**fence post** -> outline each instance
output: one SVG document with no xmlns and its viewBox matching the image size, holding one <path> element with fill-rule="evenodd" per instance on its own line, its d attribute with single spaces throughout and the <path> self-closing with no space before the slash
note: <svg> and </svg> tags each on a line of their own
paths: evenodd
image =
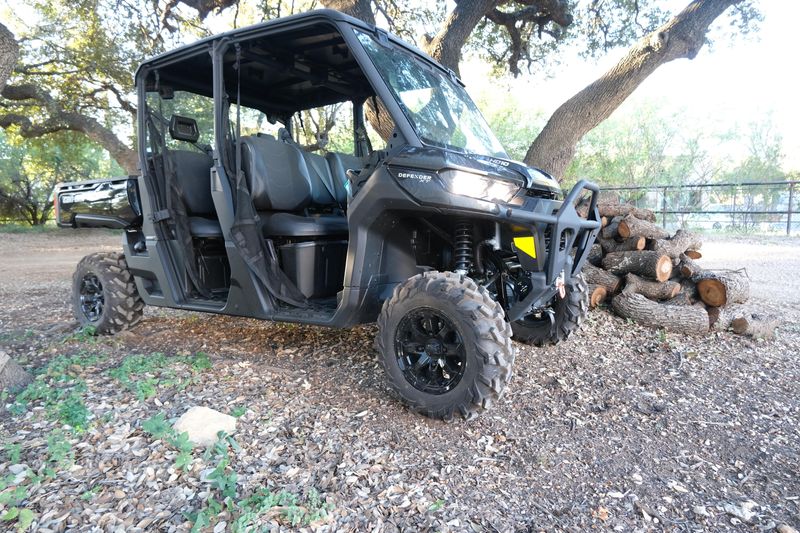
<svg viewBox="0 0 800 533">
<path fill-rule="evenodd" d="M 667 195 L 667 190 L 666 186 L 663 190 L 662 199 L 662 227 L 666 229 L 666 207 L 667 203 L 666 199 Z"/>
<path fill-rule="evenodd" d="M 789 187 L 789 195 L 787 217 L 787 236 L 791 236 L 791 228 L 792 220 L 793 204 L 794 188 L 795 182 L 790 182 Z"/>
</svg>

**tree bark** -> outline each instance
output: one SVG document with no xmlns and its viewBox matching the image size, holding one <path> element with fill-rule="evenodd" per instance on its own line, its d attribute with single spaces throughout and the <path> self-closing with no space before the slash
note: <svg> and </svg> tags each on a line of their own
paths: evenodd
<svg viewBox="0 0 800 533">
<path fill-rule="evenodd" d="M 679 263 L 678 268 L 681 274 L 685 278 L 691 278 L 701 273 L 704 270 L 697 263 L 686 255 L 682 254 L 679 258 Z"/>
<path fill-rule="evenodd" d="M 617 230 L 620 236 L 624 238 L 628 238 L 634 236 L 644 237 L 650 239 L 664 239 L 670 237 L 667 231 L 651 222 L 637 218 L 629 213 L 620 222 Z"/>
<path fill-rule="evenodd" d="M 375 25 L 375 20 L 370 0 L 321 0 L 321 4 L 326 8 L 333 9 L 354 17 L 370 24 Z"/>
<path fill-rule="evenodd" d="M 602 265 L 604 269 L 614 274 L 621 275 L 632 273 L 662 282 L 669 279 L 672 271 L 672 264 L 669 257 L 652 251 L 631 251 L 629 252 L 615 252 L 607 254 L 604 256 Z"/>
<path fill-rule="evenodd" d="M 619 225 L 622 220 L 622 217 L 615 217 L 601 230 L 600 235 L 602 238 L 608 240 L 613 239 L 619 235 L 618 231 Z"/>
<path fill-rule="evenodd" d="M 673 281 L 657 282 L 646 280 L 632 273 L 628 273 L 625 278 L 625 291 L 634 292 L 642 295 L 652 300 L 669 300 L 675 297 L 680 292 L 681 288 L 680 284 Z"/>
<path fill-rule="evenodd" d="M 649 244 L 648 249 L 667 255 L 672 258 L 678 258 L 687 251 L 699 249 L 703 245 L 701 240 L 696 234 L 680 229 L 671 238 L 654 240 Z"/>
<path fill-rule="evenodd" d="M 465 1 L 456 2 L 454 8 L 446 18 L 440 31 L 423 45 L 423 49 L 433 58 L 457 74 L 459 73 L 459 63 L 461 56 L 461 51 L 473 30 L 489 11 L 495 7 L 497 0 L 477 0 Z"/>
<path fill-rule="evenodd" d="M 576 146 L 582 137 L 610 115 L 641 83 L 661 65 L 679 58 L 693 59 L 704 45 L 709 27 L 725 10 L 743 0 L 694 0 L 678 14 L 653 32 L 639 40 L 620 62 L 598 79 L 568 100 L 555 111 L 542 131 L 530 146 L 524 160 L 529 165 L 538 167 L 561 179 L 575 152 Z"/>
<path fill-rule="evenodd" d="M 637 207 L 625 204 L 604 204 L 602 205 L 598 205 L 598 209 L 601 216 L 618 217 L 616 216 L 623 217 L 630 214 L 641 220 L 645 220 L 649 222 L 656 222 L 655 214 L 651 210 L 637 208 Z"/>
<path fill-rule="evenodd" d="M 6 28 L 7 27 L 0 23 L 0 93 L 6 85 L 8 78 L 11 74 L 19 56 L 19 46 L 12 32 Z"/>
<path fill-rule="evenodd" d="M 602 261 L 603 251 L 600 244 L 595 243 L 591 248 L 587 257 L 587 262 L 592 265 L 596 267 L 600 265 Z"/>
<path fill-rule="evenodd" d="M 698 292 L 703 302 L 710 306 L 719 307 L 734 303 L 744 303 L 749 297 L 749 280 L 743 272 L 724 272 L 704 271 L 691 278 L 697 285 Z"/>
<path fill-rule="evenodd" d="M 602 286 L 606 289 L 608 297 L 617 293 L 621 284 L 621 279 L 617 276 L 593 265 L 588 263 L 583 266 L 582 271 L 585 281 L 589 284 Z"/>
<path fill-rule="evenodd" d="M 709 328 L 708 314 L 704 308 L 693 306 L 667 305 L 655 302 L 638 293 L 624 291 L 612 299 L 612 308 L 621 317 L 628 318 L 648 327 L 663 328 L 681 333 L 694 334 L 699 334 L 707 332 Z"/>
</svg>

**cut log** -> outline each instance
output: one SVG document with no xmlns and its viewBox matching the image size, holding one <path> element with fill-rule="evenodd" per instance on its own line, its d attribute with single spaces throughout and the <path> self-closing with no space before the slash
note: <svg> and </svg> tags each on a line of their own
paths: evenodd
<svg viewBox="0 0 800 533">
<path fill-rule="evenodd" d="M 632 273 L 628 273 L 625 277 L 625 291 L 638 293 L 652 300 L 669 300 L 673 298 L 680 292 L 681 288 L 680 284 L 673 281 L 660 282 L 648 281 Z"/>
<path fill-rule="evenodd" d="M 656 251 L 672 258 L 678 258 L 683 254 L 689 250 L 697 250 L 702 244 L 700 238 L 693 233 L 680 229 L 671 238 L 651 240 L 648 244 L 648 250 Z M 688 252 L 686 255 L 689 256 Z"/>
<path fill-rule="evenodd" d="M 611 219 L 608 217 L 602 216 L 600 220 L 601 222 L 601 227 L 606 227 L 609 223 Z"/>
<path fill-rule="evenodd" d="M 622 217 L 615 217 L 609 222 L 607 226 L 603 227 L 599 235 L 604 239 L 613 239 L 618 236 L 618 229 L 619 225 L 622 220 Z"/>
<path fill-rule="evenodd" d="M 614 274 L 623 275 L 631 272 L 652 279 L 659 281 L 665 281 L 669 279 L 672 271 L 672 263 L 669 257 L 653 251 L 631 251 L 627 252 L 614 252 L 606 254 L 603 259 L 602 267 Z"/>
<path fill-rule="evenodd" d="M 665 305 L 686 306 L 691 306 L 695 304 L 697 300 L 693 300 L 686 292 L 679 291 L 676 296 L 664 302 Z"/>
<path fill-rule="evenodd" d="M 582 271 L 585 281 L 589 284 L 598 285 L 605 288 L 608 296 L 615 294 L 619 291 L 621 283 L 621 279 L 617 276 L 600 268 L 596 268 L 593 264 L 588 263 L 583 266 Z"/>
<path fill-rule="evenodd" d="M 667 231 L 651 222 L 639 219 L 631 215 L 626 215 L 618 225 L 617 231 L 622 238 L 628 238 L 632 236 L 642 236 L 651 239 L 665 239 L 670 236 Z"/>
<path fill-rule="evenodd" d="M 702 254 L 700 251 L 694 250 L 686 250 L 685 255 L 691 259 L 696 260 L 702 258 Z"/>
<path fill-rule="evenodd" d="M 690 258 L 684 254 L 680 256 L 680 260 L 678 268 L 681 274 L 685 278 L 691 278 L 698 275 L 703 271 L 702 267 L 701 267 Z"/>
<path fill-rule="evenodd" d="M 728 271 L 724 272 L 708 271 L 703 271 L 691 278 L 696 283 L 699 295 L 703 302 L 710 306 L 719 307 L 733 303 L 744 303 L 749 297 L 749 280 L 744 272 L 740 271 Z"/>
<path fill-rule="evenodd" d="M 781 323 L 780 318 L 774 315 L 766 315 L 759 312 L 755 312 L 747 306 L 738 304 L 733 304 L 722 307 L 708 307 L 709 319 L 712 330 L 723 331 L 730 329 L 736 334 L 753 336 L 758 338 L 773 339 L 775 330 Z"/>
<path fill-rule="evenodd" d="M 747 335 L 768 340 L 774 339 L 775 333 L 775 329 L 780 325 L 781 321 L 777 316 L 752 313 L 733 319 L 730 326 L 734 333 L 742 335 Z"/>
<path fill-rule="evenodd" d="M 647 240 L 643 237 L 632 237 L 619 242 L 613 239 L 607 239 L 600 236 L 596 240 L 602 248 L 604 253 L 625 251 L 644 250 Z"/>
<path fill-rule="evenodd" d="M 587 257 L 587 262 L 595 266 L 599 266 L 602 261 L 603 251 L 600 244 L 595 243 L 591 248 Z"/>
<path fill-rule="evenodd" d="M 605 204 L 597 206 L 601 216 L 615 217 L 618 216 L 632 215 L 638 219 L 651 222 L 655 222 L 656 220 L 655 214 L 650 210 L 642 209 L 626 204 L 614 205 Z"/>
<path fill-rule="evenodd" d="M 588 285 L 590 304 L 590 308 L 594 308 L 605 301 L 608 294 L 606 288 L 602 286 L 593 284 Z"/>
<path fill-rule="evenodd" d="M 689 306 L 666 305 L 655 302 L 638 293 L 624 291 L 612 299 L 612 307 L 619 316 L 631 319 L 645 326 L 667 329 L 673 331 L 690 334 L 698 334 L 707 332 L 709 327 L 708 314 L 704 308 Z"/>
</svg>

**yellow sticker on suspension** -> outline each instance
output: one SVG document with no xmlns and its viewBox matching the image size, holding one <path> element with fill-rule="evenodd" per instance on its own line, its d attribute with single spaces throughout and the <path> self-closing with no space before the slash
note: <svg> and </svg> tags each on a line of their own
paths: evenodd
<svg viewBox="0 0 800 533">
<path fill-rule="evenodd" d="M 515 237 L 513 240 L 515 247 L 525 253 L 531 257 L 535 259 L 536 257 L 535 241 L 533 236 L 529 236 L 525 237 Z"/>
</svg>

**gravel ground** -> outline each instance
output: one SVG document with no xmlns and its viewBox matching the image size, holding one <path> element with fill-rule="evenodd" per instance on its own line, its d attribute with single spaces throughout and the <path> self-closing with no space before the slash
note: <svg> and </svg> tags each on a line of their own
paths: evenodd
<svg viewBox="0 0 800 533">
<path fill-rule="evenodd" d="M 775 341 L 765 342 L 721 332 L 697 338 L 648 330 L 598 309 L 568 342 L 544 350 L 519 346 L 514 379 L 500 404 L 473 422 L 440 423 L 409 413 L 388 391 L 374 359 L 372 325 L 342 331 L 149 308 L 141 326 L 115 337 L 94 339 L 76 335 L 67 303 L 71 272 L 80 257 L 95 250 L 117 250 L 119 237 L 102 231 L 35 235 L 0 235 L 0 348 L 30 368 L 73 357 L 40 378 L 58 391 L 76 391 L 89 412 L 85 432 L 60 429 L 66 401 L 31 400 L 28 410 L 0 413 L 0 442 L 11 443 L 0 456 L 1 509 L 4 494 L 23 486 L 18 506 L 35 513 L 32 531 L 184 531 L 192 526 L 186 516 L 207 506 L 209 495 L 218 495 L 211 472 L 219 459 L 195 450 L 185 471 L 175 468 L 177 449 L 144 430 L 142 422 L 162 412 L 169 421 L 197 404 L 240 416 L 225 473 L 237 472 L 234 500 L 240 501 L 263 489 L 297 498 L 277 503 L 257 519 L 263 527 L 283 530 L 366 531 L 713 530 L 767 531 L 800 524 L 800 282 L 795 274 L 800 252 L 800 240 L 710 240 L 700 263 L 710 267 L 746 268 L 752 281 L 753 303 L 786 318 Z M 130 356 L 164 353 L 163 365 L 125 380 L 116 369 Z M 234 527 L 238 510 L 217 508 L 215 532 Z M 211 366 L 193 363 L 196 352 L 208 353 Z M 59 437 L 72 445 L 59 457 Z"/>
</svg>

